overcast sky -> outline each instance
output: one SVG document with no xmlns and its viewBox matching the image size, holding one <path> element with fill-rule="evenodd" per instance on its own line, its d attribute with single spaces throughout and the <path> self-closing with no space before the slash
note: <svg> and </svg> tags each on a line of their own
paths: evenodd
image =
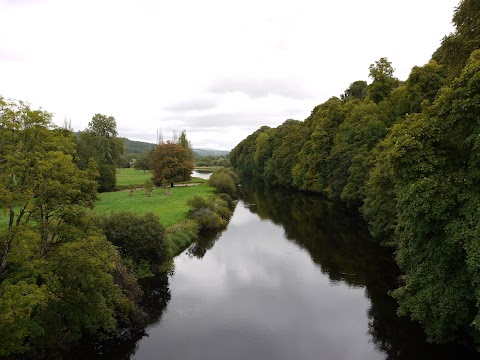
<svg viewBox="0 0 480 360">
<path fill-rule="evenodd" d="M 174 129 L 185 129 L 194 147 L 212 148 L 229 150 L 262 125 L 277 126 L 289 118 L 304 120 L 315 106 L 334 96 L 341 94 L 354 80 L 368 80 L 368 66 L 381 57 L 387 57 L 393 64 L 397 78 L 405 80 L 413 66 L 426 63 L 445 35 L 453 30 L 451 19 L 459 0 L 244 0 L 240 1 L 220 0 L 130 0 L 0 0 L 0 94 L 7 98 L 28 101 L 32 105 L 54 113 L 54 121 L 60 125 L 68 118 L 75 130 L 83 130 L 95 113 L 115 116 L 119 135 L 136 140 L 155 142 L 157 129 L 161 129 L 167 140 Z"/>
</svg>

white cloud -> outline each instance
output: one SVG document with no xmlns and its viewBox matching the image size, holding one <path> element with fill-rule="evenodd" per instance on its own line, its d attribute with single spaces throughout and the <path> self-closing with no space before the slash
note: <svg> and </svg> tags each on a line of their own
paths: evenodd
<svg viewBox="0 0 480 360">
<path fill-rule="evenodd" d="M 120 135 L 151 141 L 155 139 L 156 129 L 186 129 L 194 147 L 211 146 L 230 149 L 242 138 L 263 125 L 276 126 L 288 118 L 304 119 L 314 106 L 343 91 L 352 81 L 368 78 L 368 66 L 383 56 L 387 56 L 397 70 L 396 75 L 404 80 L 413 66 L 425 63 L 440 43 L 442 37 L 452 31 L 451 19 L 457 0 L 387 2 L 379 0 L 329 2 L 305 0 L 292 1 L 246 0 L 239 2 L 214 0 L 196 1 L 122 1 L 0 0 L 0 74 L 3 96 L 28 101 L 55 114 L 55 121 L 60 124 L 66 116 L 77 131 L 85 128 L 94 113 L 104 113 L 116 117 Z"/>
</svg>

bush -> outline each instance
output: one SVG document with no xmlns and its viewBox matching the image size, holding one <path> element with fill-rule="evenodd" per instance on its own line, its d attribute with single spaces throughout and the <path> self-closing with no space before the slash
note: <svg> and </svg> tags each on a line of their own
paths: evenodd
<svg viewBox="0 0 480 360">
<path fill-rule="evenodd" d="M 128 212 L 117 212 L 103 218 L 100 225 L 109 241 L 116 246 L 124 259 L 130 259 L 125 263 L 133 271 L 139 270 L 138 276 L 142 277 L 146 275 L 148 271 L 155 272 L 154 269 L 170 258 L 169 247 L 165 238 L 165 230 L 155 215 L 151 213 L 140 215 Z M 151 268 L 146 270 L 146 264 Z"/>
<path fill-rule="evenodd" d="M 236 186 L 238 182 L 238 179 L 236 175 L 232 170 L 223 168 L 217 171 L 212 174 L 209 180 L 209 184 L 216 189 L 217 193 L 221 194 L 222 193 L 228 194 L 231 197 L 235 197 L 237 190 Z"/>
<path fill-rule="evenodd" d="M 168 244 L 170 248 L 170 253 L 174 256 L 180 253 L 194 241 L 198 236 L 199 226 L 194 220 L 186 219 L 181 222 L 173 225 L 167 229 L 166 233 L 166 237 Z"/>
<path fill-rule="evenodd" d="M 228 203 L 219 196 L 213 196 L 207 199 L 197 196 L 196 196 L 187 202 L 191 208 L 187 214 L 188 218 L 196 221 L 199 227 L 199 230 L 209 230 L 224 228 L 227 224 L 232 212 L 228 205 Z"/>
</svg>

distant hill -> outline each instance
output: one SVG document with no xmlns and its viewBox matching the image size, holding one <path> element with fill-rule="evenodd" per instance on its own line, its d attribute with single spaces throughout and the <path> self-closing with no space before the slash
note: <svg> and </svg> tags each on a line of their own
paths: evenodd
<svg viewBox="0 0 480 360">
<path fill-rule="evenodd" d="M 134 141 L 126 138 L 122 138 L 124 141 L 124 153 L 125 155 L 136 154 L 142 154 L 149 150 L 150 150 L 156 146 L 156 144 L 152 143 L 145 142 L 139 141 Z"/>
<path fill-rule="evenodd" d="M 150 150 L 157 145 L 153 143 L 144 142 L 140 141 L 134 141 L 126 138 L 122 138 L 124 142 L 124 154 L 127 155 L 141 154 L 149 150 Z M 225 156 L 229 154 L 229 151 L 210 149 L 194 148 L 193 150 L 199 157 L 212 156 Z"/>
<path fill-rule="evenodd" d="M 220 150 L 212 149 L 207 149 L 193 148 L 194 153 L 199 154 L 197 155 L 201 157 L 210 156 L 225 156 L 229 154 L 229 151 Z"/>
</svg>

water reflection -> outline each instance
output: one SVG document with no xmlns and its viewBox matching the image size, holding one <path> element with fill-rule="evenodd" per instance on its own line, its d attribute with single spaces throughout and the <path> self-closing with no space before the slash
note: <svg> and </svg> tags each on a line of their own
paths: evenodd
<svg viewBox="0 0 480 360">
<path fill-rule="evenodd" d="M 116 338 L 110 339 L 103 341 L 85 338 L 75 347 L 67 353 L 59 356 L 62 359 L 80 360 L 91 359 L 114 360 L 130 360 L 138 349 L 138 343 L 143 337 L 147 336 L 147 327 L 161 321 L 162 316 L 166 309 L 171 297 L 169 286 L 169 278 L 171 274 L 166 272 L 149 279 L 144 279 L 141 283 L 143 294 L 141 305 L 147 315 L 144 326 L 137 329 L 127 329 Z"/>
<path fill-rule="evenodd" d="M 175 359 L 382 359 L 381 355 L 368 340 L 368 320 L 366 316 L 369 304 L 362 289 L 339 284 L 333 286 L 329 278 L 320 272 L 318 266 L 314 265 L 308 252 L 285 238 L 283 227 L 268 221 L 261 221 L 240 202 L 226 232 L 215 242 L 207 242 L 207 247 L 214 245 L 209 251 L 202 252 L 202 259 L 185 253 L 176 258 L 176 269 L 170 285 L 172 298 L 160 323 L 149 330 L 149 336 L 140 341 L 135 359 L 151 359 L 160 351 L 163 358 Z"/>
<path fill-rule="evenodd" d="M 208 170 L 193 170 L 191 176 L 194 177 L 195 177 L 203 179 L 208 180 L 213 172 Z"/>
<path fill-rule="evenodd" d="M 245 359 L 372 359 L 479 358 L 475 352 L 451 345 L 443 346 L 427 344 L 420 328 L 406 318 L 398 318 L 395 313 L 396 302 L 388 296 L 388 291 L 396 287 L 398 272 L 389 249 L 380 246 L 369 236 L 365 225 L 357 215 L 342 207 L 315 196 L 290 193 L 277 189 L 269 189 L 257 184 L 244 183 L 241 188 L 241 198 L 227 229 L 223 233 L 204 237 L 175 259 L 175 273 L 158 277 L 145 284 L 145 306 L 150 314 L 149 327 L 112 346 L 91 346 L 91 352 L 68 358 L 109 359 Z"/>
<path fill-rule="evenodd" d="M 445 345 L 435 345 L 427 343 L 424 334 L 419 325 L 404 317 L 397 317 L 396 312 L 397 303 L 387 293 L 398 286 L 397 279 L 399 271 L 393 260 L 393 255 L 388 248 L 378 246 L 371 238 L 362 220 L 354 213 L 343 207 L 324 200 L 318 196 L 293 193 L 278 189 L 271 189 L 259 183 L 247 182 L 241 188 L 242 197 L 249 204 L 248 209 L 263 219 L 270 219 L 284 228 L 286 237 L 308 251 L 312 259 L 333 283 L 344 282 L 352 286 L 365 287 L 365 293 L 370 302 L 368 313 L 368 332 L 377 350 L 382 351 L 388 359 L 423 359 L 433 357 L 440 359 L 476 359 L 480 357 L 472 348 L 461 347 L 453 344 Z"/>
</svg>

